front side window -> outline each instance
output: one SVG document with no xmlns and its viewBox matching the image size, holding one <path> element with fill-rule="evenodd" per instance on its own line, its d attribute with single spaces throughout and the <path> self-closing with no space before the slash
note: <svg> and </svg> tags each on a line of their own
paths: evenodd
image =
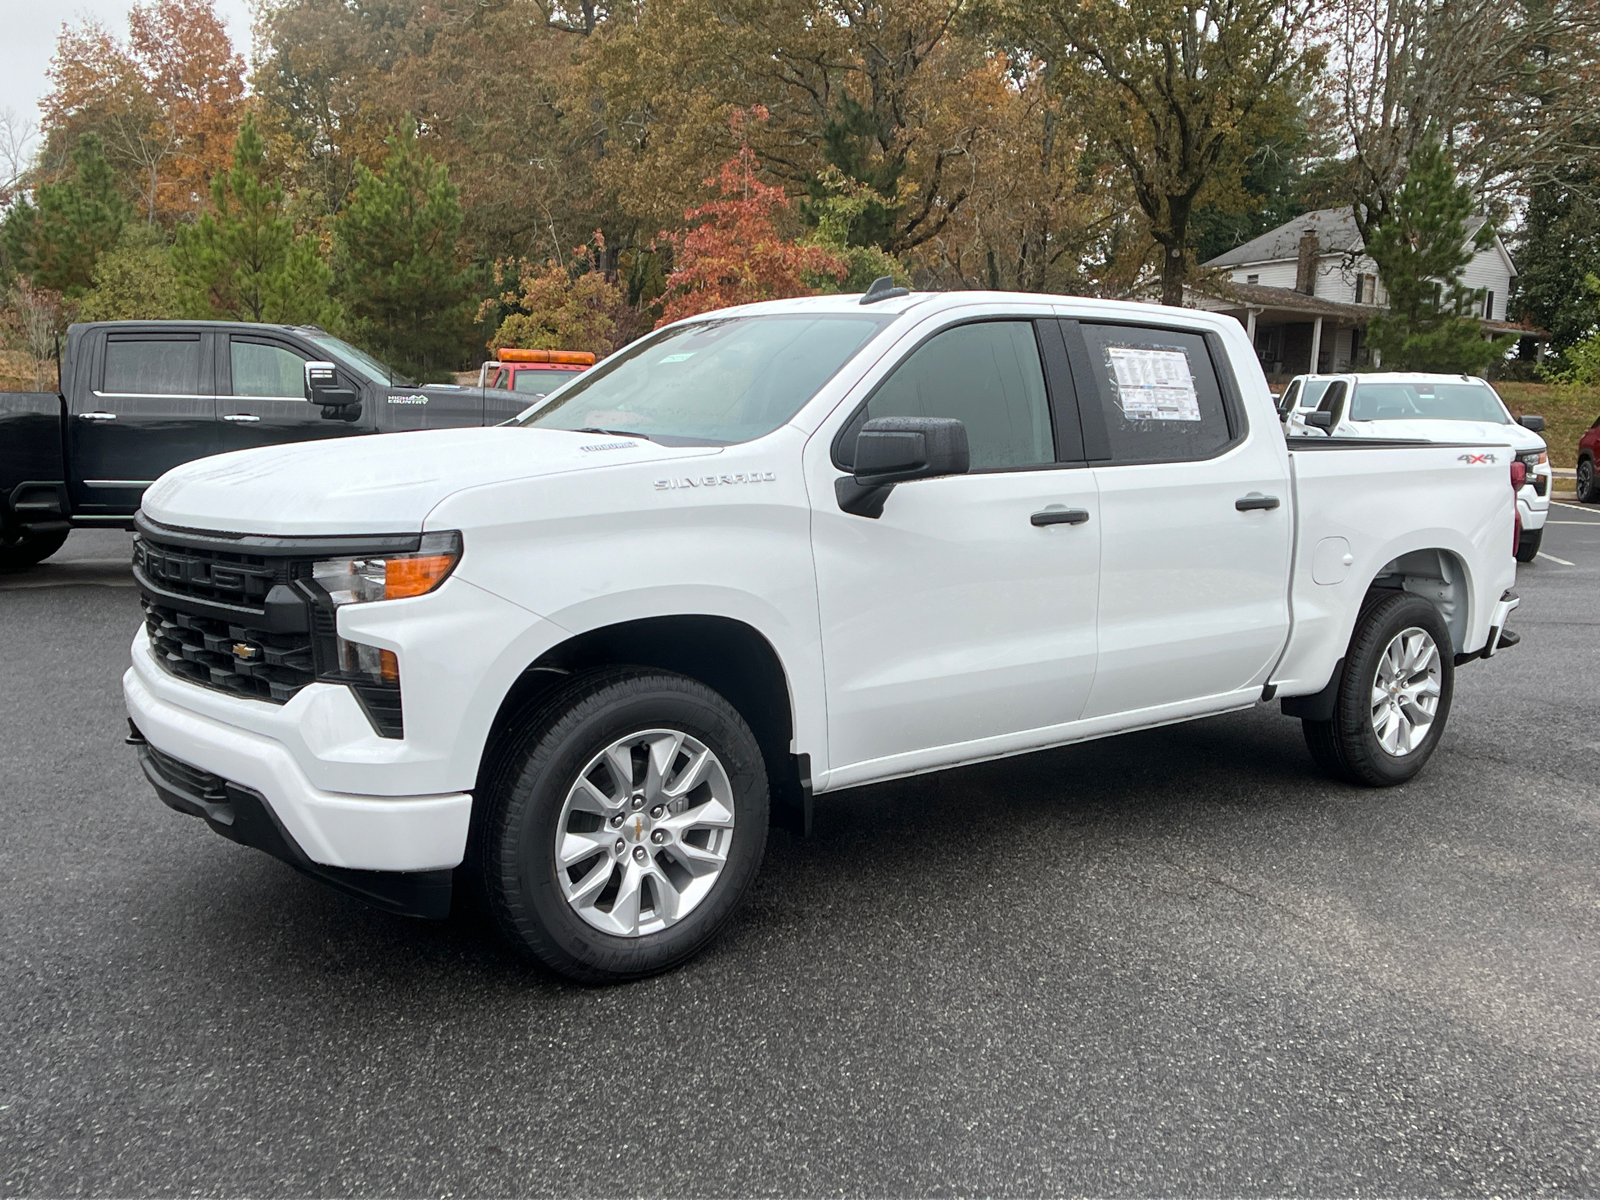
<svg viewBox="0 0 1600 1200">
<path fill-rule="evenodd" d="M 716 317 L 667 328 L 626 348 L 572 381 L 517 421 L 521 426 L 634 434 L 669 445 L 727 445 L 759 438 L 781 427 L 869 341 L 894 319 L 893 314 L 783 314 Z"/>
<path fill-rule="evenodd" d="M 972 471 L 1038 466 L 1055 461 L 1049 405 L 1039 351 L 1031 320 L 978 322 L 944 330 L 917 348 L 878 388 L 868 401 L 862 421 L 891 415 L 954 418 L 962 421 L 967 431 Z"/>
<path fill-rule="evenodd" d="M 1112 463 L 1141 463 L 1196 460 L 1211 457 L 1226 448 L 1233 439 L 1218 380 L 1203 335 L 1194 332 L 1084 323 L 1081 328 L 1087 352 L 1087 367 L 1095 382 L 1095 397 L 1080 396 L 1080 404 L 1098 403 L 1105 423 Z M 1304 383 L 1299 402 L 1304 407 L 1311 382 Z"/>
<path fill-rule="evenodd" d="M 1484 383 L 1381 382 L 1357 383 L 1351 405 L 1350 419 L 1357 421 L 1412 420 L 1420 419 L 1466 421 L 1496 424 L 1511 424 L 1510 418 L 1494 391 Z"/>
<path fill-rule="evenodd" d="M 305 394 L 304 373 L 304 358 L 281 345 L 230 338 L 230 361 L 233 395 L 237 397 L 256 397 L 286 399 L 303 399 Z"/>
<path fill-rule="evenodd" d="M 1302 385 L 1300 380 L 1294 380 L 1287 388 L 1279 404 L 1280 415 L 1293 412 L 1297 405 Z"/>
<path fill-rule="evenodd" d="M 197 396 L 200 388 L 201 342 L 198 334 L 143 338 L 113 335 L 107 342 L 102 392 L 115 395 Z"/>
</svg>

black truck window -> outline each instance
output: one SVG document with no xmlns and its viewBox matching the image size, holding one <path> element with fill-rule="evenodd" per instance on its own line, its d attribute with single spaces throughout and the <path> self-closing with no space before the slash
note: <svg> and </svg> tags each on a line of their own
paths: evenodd
<svg viewBox="0 0 1600 1200">
<path fill-rule="evenodd" d="M 258 397 L 284 399 L 304 399 L 304 359 L 286 346 L 234 337 L 230 344 L 230 361 L 232 381 L 232 394 L 237 397 Z"/>
<path fill-rule="evenodd" d="M 101 393 L 108 395 L 137 396 L 198 396 L 200 386 L 201 348 L 200 334 L 196 333 L 142 337 L 131 335 L 113 335 L 108 339 Z"/>
</svg>

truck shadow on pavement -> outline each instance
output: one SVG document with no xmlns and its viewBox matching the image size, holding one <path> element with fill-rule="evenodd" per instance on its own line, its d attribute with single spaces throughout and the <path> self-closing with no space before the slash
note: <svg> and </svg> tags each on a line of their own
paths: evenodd
<svg viewBox="0 0 1600 1200">
<path fill-rule="evenodd" d="M 1164 844 L 1227 836 L 1249 826 L 1297 822 L 1317 795 L 1361 796 L 1317 776 L 1295 723 L 1265 709 L 1076 745 L 818 797 L 812 838 L 771 831 L 763 867 L 748 901 L 707 954 L 646 987 L 694 975 L 770 971 L 805 976 L 808 961 L 836 960 L 843 946 L 865 942 L 888 954 L 919 949 L 929 937 L 960 936 L 963 926 L 983 922 L 1015 901 L 1016 886 L 1037 888 L 1040 904 L 1057 913 L 1082 906 L 1107 856 L 1145 858 Z M 447 922 L 429 922 L 392 916 L 330 891 L 255 852 L 231 848 L 215 870 L 199 870 L 190 881 L 211 913 L 205 928 L 277 961 L 263 971 L 364 976 L 364 987 L 454 995 L 461 986 L 583 996 L 594 992 L 558 978 L 510 949 L 464 896 Z"/>
</svg>

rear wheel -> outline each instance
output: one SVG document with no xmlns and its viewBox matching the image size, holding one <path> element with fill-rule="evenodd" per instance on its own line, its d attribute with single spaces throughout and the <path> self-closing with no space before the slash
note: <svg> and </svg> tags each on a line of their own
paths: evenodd
<svg viewBox="0 0 1600 1200">
<path fill-rule="evenodd" d="M 1515 557 L 1518 562 L 1527 563 L 1534 561 L 1542 543 L 1542 529 L 1534 531 L 1523 531 L 1519 540 Z"/>
<path fill-rule="evenodd" d="M 1600 486 L 1597 486 L 1594 459 L 1584 458 L 1577 463 L 1575 491 L 1577 499 L 1583 503 L 1600 503 Z"/>
<path fill-rule="evenodd" d="M 587 983 L 618 982 L 670 969 L 696 954 L 716 935 L 746 893 L 764 853 L 768 819 L 768 786 L 759 745 L 741 716 L 721 695 L 687 677 L 643 668 L 612 668 L 578 677 L 540 708 L 501 751 L 488 772 L 474 831 L 471 868 L 487 907 L 504 934 L 555 971 Z"/>
<path fill-rule="evenodd" d="M 1302 722 L 1307 745 L 1318 765 L 1332 777 L 1363 786 L 1391 786 L 1405 782 L 1420 772 L 1440 740 L 1448 717 L 1453 689 L 1453 659 L 1449 634 L 1433 603 L 1408 593 L 1397 592 L 1365 608 L 1352 637 L 1331 720 Z"/>
<path fill-rule="evenodd" d="M 34 565 L 48 558 L 61 548 L 67 539 L 70 530 L 62 530 L 57 532 L 43 533 L 25 531 L 0 534 L 0 569 L 19 569 Z"/>
</svg>

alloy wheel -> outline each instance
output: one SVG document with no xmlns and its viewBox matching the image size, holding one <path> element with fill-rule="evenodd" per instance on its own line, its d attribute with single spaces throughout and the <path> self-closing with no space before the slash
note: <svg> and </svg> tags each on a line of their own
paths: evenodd
<svg viewBox="0 0 1600 1200">
<path fill-rule="evenodd" d="M 1441 694 L 1441 659 L 1437 644 L 1426 630 L 1413 626 L 1401 631 L 1392 638 L 1379 660 L 1371 694 L 1371 723 L 1379 744 L 1391 756 L 1402 757 L 1416 750 L 1427 738 L 1437 713 Z"/>
<path fill-rule="evenodd" d="M 651 729 L 621 737 L 592 758 L 571 787 L 560 814 L 555 837 L 554 864 L 562 893 L 576 914 L 589 925 L 615 936 L 637 937 L 663 930 L 688 916 L 711 893 L 724 868 L 732 840 L 735 809 L 732 786 L 722 762 L 706 744 L 679 730 Z"/>
</svg>

